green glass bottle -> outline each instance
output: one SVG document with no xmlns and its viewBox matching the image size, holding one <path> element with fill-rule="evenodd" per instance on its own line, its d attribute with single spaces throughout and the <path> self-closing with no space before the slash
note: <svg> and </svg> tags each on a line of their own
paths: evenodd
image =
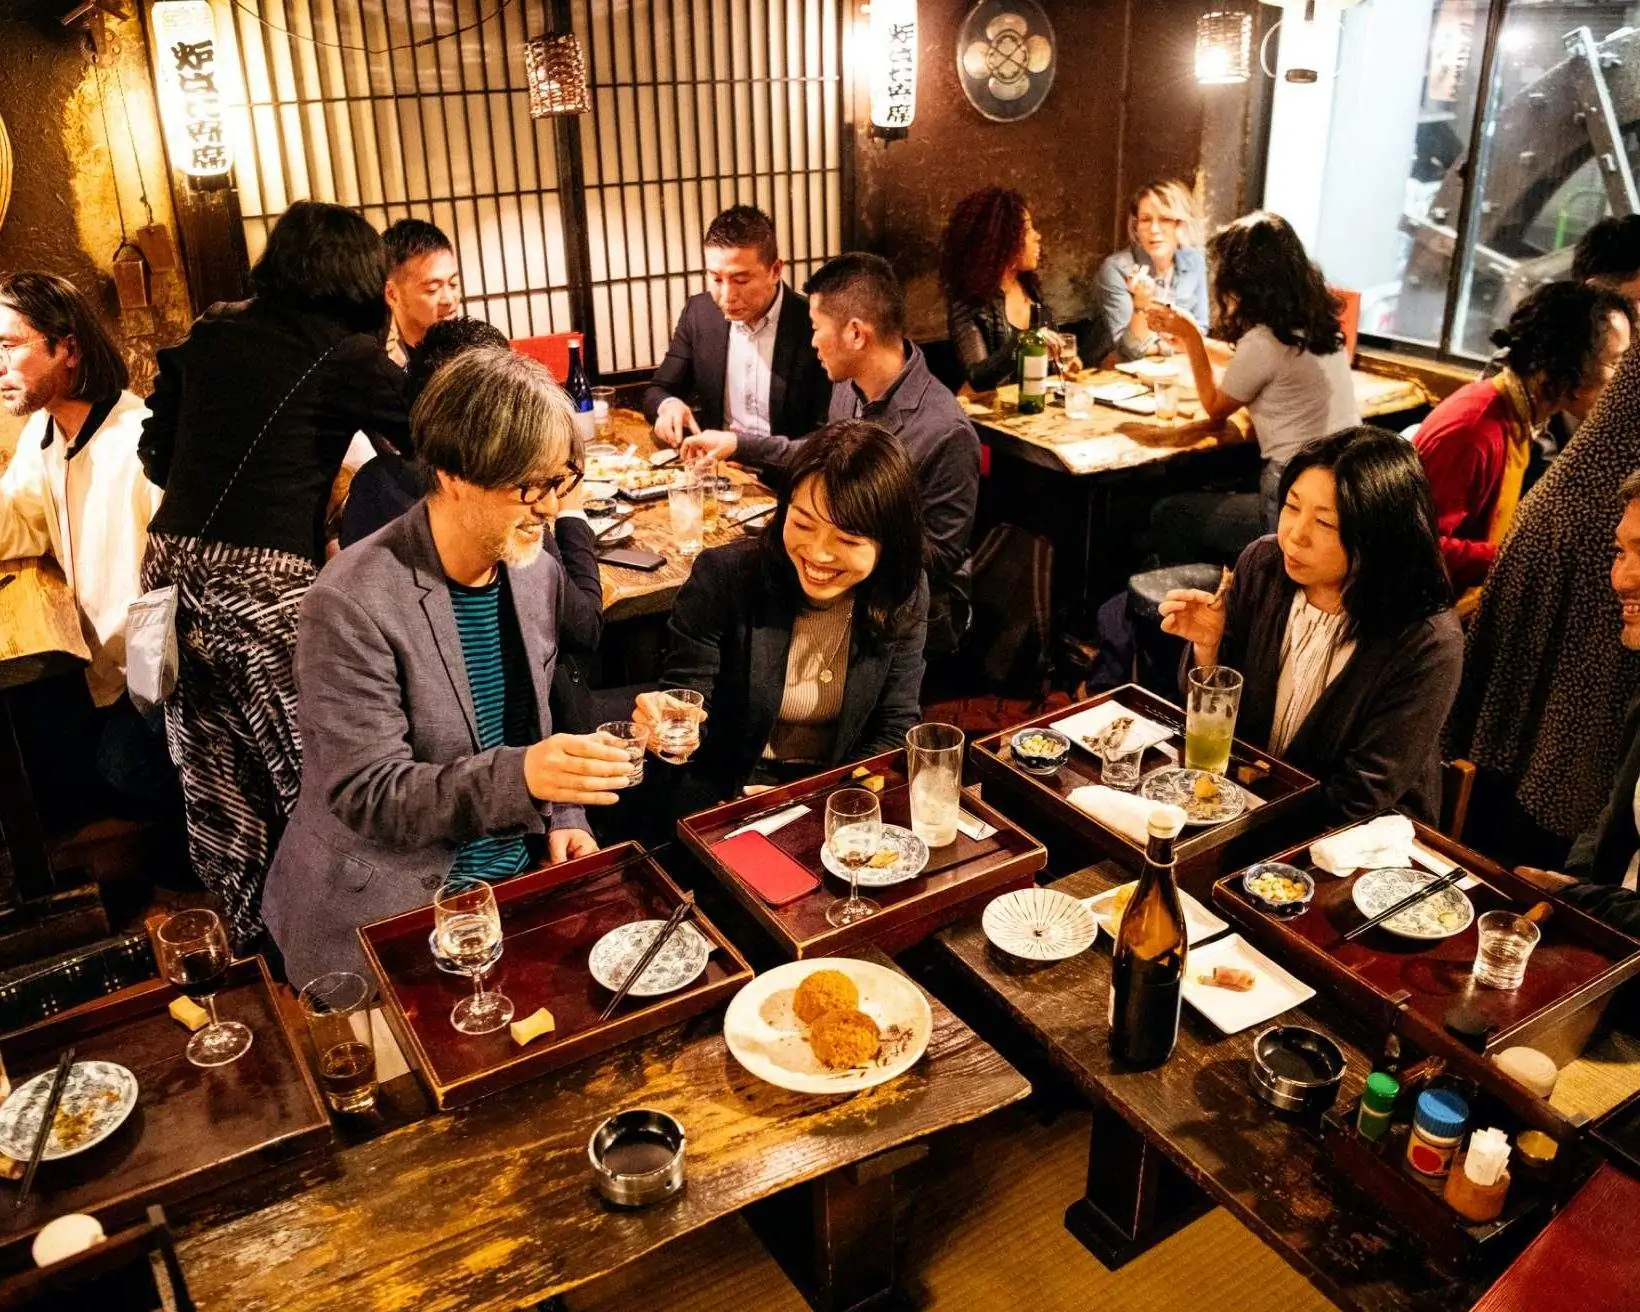
<svg viewBox="0 0 1640 1312">
<path fill-rule="evenodd" d="M 1024 414 L 1038 414 L 1045 412 L 1047 400 L 1047 382 L 1050 354 L 1048 343 L 1040 323 L 1040 307 L 1034 302 L 1031 307 L 1029 327 L 1019 335 L 1016 351 L 1017 358 L 1018 412 Z"/>
</svg>

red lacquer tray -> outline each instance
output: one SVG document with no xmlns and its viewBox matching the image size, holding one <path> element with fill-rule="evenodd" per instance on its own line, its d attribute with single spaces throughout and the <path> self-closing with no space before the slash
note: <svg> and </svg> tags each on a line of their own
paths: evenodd
<svg viewBox="0 0 1640 1312">
<path fill-rule="evenodd" d="M 431 905 L 361 927 L 363 950 L 380 984 L 383 1010 L 406 1056 L 440 1108 L 456 1107 L 694 1015 L 727 1001 L 753 974 L 743 957 L 703 914 L 696 912 L 691 923 L 715 946 L 704 972 L 687 988 L 653 999 L 627 998 L 607 1023 L 598 1018 L 611 995 L 592 978 L 587 961 L 593 945 L 608 931 L 633 920 L 666 918 L 684 894 L 641 846 L 629 843 L 502 882 L 495 887 L 504 930 L 504 957 L 486 982 L 508 994 L 520 1020 L 544 1006 L 554 1015 L 556 1030 L 520 1049 L 506 1029 L 474 1037 L 454 1030 L 449 1011 L 472 988 L 467 978 L 442 972 L 433 961 L 427 940 L 435 922 Z"/>
</svg>

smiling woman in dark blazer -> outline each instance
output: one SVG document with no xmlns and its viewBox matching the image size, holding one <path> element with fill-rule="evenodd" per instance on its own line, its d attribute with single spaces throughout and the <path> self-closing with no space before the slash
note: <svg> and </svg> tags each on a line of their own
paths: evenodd
<svg viewBox="0 0 1640 1312">
<path fill-rule="evenodd" d="M 1171 592 L 1161 605 L 1164 630 L 1187 639 L 1186 665 L 1230 665 L 1245 678 L 1236 734 L 1321 780 L 1330 817 L 1353 820 L 1395 805 L 1428 822 L 1437 819 L 1440 802 L 1439 744 L 1461 675 L 1463 640 L 1437 538 L 1432 497 L 1416 451 L 1396 433 L 1357 426 L 1309 443 L 1290 460 L 1281 479 L 1279 530 L 1244 549 L 1227 595 L 1185 590 Z"/>
<path fill-rule="evenodd" d="M 775 784 L 903 744 L 905 732 L 918 722 L 928 595 L 923 559 L 920 496 L 910 464 L 897 440 L 875 424 L 851 419 L 827 425 L 796 447 L 776 514 L 765 536 L 703 553 L 674 605 L 663 687 L 693 688 L 704 695 L 707 715 L 698 752 L 685 767 L 651 767 L 672 794 L 667 808 L 673 816 L 735 796 L 746 786 Z M 660 694 L 644 694 L 636 716 L 653 724 Z"/>
</svg>

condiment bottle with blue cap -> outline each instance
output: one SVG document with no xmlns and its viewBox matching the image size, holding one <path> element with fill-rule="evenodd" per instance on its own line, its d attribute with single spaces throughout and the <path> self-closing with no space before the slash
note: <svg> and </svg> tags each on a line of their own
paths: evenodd
<svg viewBox="0 0 1640 1312">
<path fill-rule="evenodd" d="M 1470 1112 L 1467 1101 L 1458 1093 L 1447 1088 L 1422 1091 L 1417 1100 L 1411 1133 L 1408 1140 L 1407 1161 L 1413 1169 L 1425 1175 L 1440 1178 L 1449 1173 L 1454 1155 L 1460 1145 Z"/>
</svg>

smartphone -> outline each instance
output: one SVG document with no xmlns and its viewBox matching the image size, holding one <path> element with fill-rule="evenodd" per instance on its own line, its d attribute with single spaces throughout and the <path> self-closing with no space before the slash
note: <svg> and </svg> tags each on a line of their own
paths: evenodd
<svg viewBox="0 0 1640 1312">
<path fill-rule="evenodd" d="M 665 563 L 665 557 L 650 550 L 638 548 L 613 548 L 600 553 L 599 557 L 600 563 L 648 572 L 661 568 Z"/>
</svg>

